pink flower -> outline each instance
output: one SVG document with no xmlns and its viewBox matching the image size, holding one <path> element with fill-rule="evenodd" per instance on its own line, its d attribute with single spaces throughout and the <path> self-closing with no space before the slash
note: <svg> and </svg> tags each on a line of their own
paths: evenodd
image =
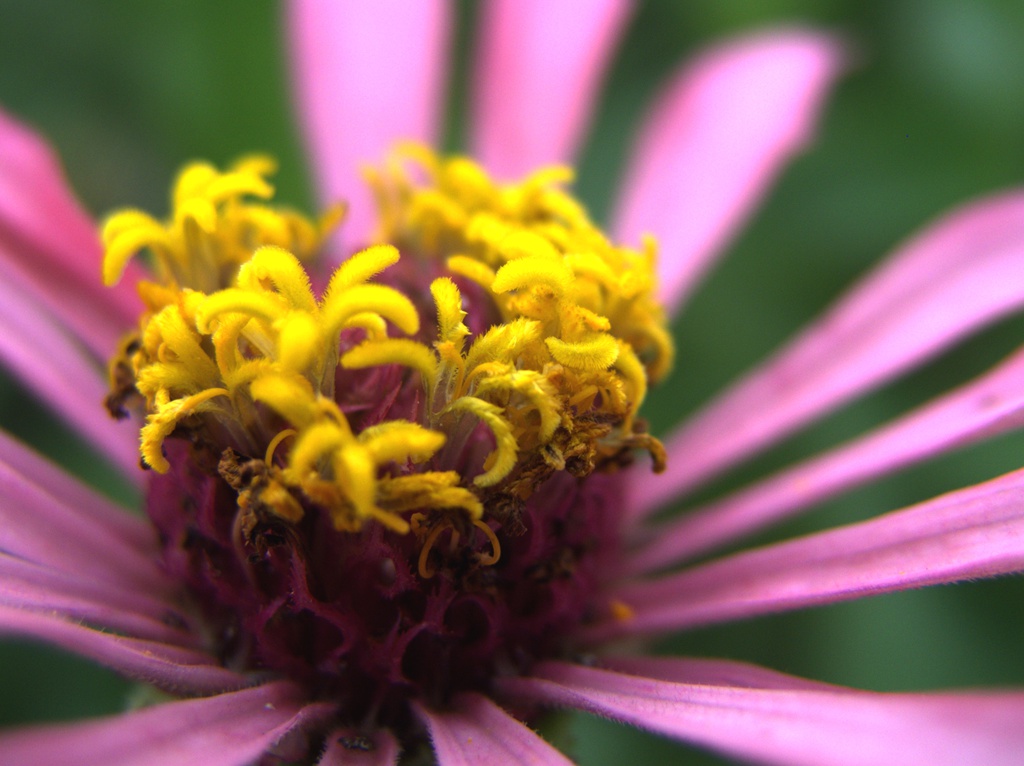
<svg viewBox="0 0 1024 766">
<path fill-rule="evenodd" d="M 317 759 L 320 764 L 395 763 L 400 750 L 427 736 L 440 763 L 564 763 L 566 759 L 519 720 L 549 706 L 582 709 L 762 763 L 1009 764 L 1019 762 L 1024 743 L 1024 694 L 1012 690 L 886 695 L 842 688 L 724 660 L 591 654 L 611 639 L 656 636 L 699 626 L 908 588 L 1024 570 L 1024 470 L 856 524 L 698 563 L 694 559 L 857 485 L 931 456 L 1015 428 L 1024 416 L 1024 356 L 1015 354 L 991 372 L 862 437 L 667 521 L 650 521 L 654 511 L 835 408 L 906 371 L 1024 303 L 1024 192 L 1011 192 L 970 204 L 914 237 L 800 335 L 668 437 L 669 470 L 655 477 L 644 466 L 596 479 L 584 502 L 612 508 L 626 527 L 625 548 L 597 579 L 607 614 L 587 615 L 556 641 L 559 647 L 464 687 L 442 702 L 411 691 L 386 718 L 387 728 L 339 718 L 344 690 L 318 688 L 316 679 L 234 662 L 247 636 L 209 636 L 213 626 L 183 608 L 177 570 L 149 527 L 5 435 L 0 437 L 0 628 L 77 652 L 181 698 L 109 719 L 0 733 L 0 753 L 12 763 L 241 764 L 272 757 Z M 661 298 L 677 309 L 789 157 L 807 142 L 824 94 L 843 66 L 836 41 L 807 30 L 778 30 L 735 40 L 700 54 L 664 89 L 638 141 L 612 226 L 616 241 L 635 242 L 649 230 L 661 241 Z M 111 292 L 98 281 L 102 255 L 93 226 L 72 198 L 49 149 L 24 126 L 0 114 L 0 251 L 7 278 L 0 285 L 0 358 L 67 421 L 141 485 L 136 440 L 97 406 L 108 389 L 100 368 L 141 311 L 129 277 Z M 352 248 L 369 238 L 372 208 L 358 177 L 361 163 L 377 161 L 396 139 L 434 140 L 450 19 L 446 3 L 294 3 L 289 13 L 299 105 L 324 200 L 349 199 L 353 208 L 343 233 Z M 539 165 L 570 160 L 583 131 L 608 57 L 629 13 L 625 2 L 594 0 L 588 8 L 511 0 L 484 9 L 474 90 L 473 154 L 500 177 L 518 177 Z M 148 508 L 155 517 L 180 498 L 166 480 L 153 482 Z M 546 497 L 527 509 L 549 511 L 557 502 Z"/>
</svg>

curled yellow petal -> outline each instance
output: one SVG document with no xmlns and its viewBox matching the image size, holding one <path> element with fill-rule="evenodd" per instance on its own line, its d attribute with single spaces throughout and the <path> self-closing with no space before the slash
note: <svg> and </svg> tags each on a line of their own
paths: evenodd
<svg viewBox="0 0 1024 766">
<path fill-rule="evenodd" d="M 523 397 L 537 410 L 540 420 L 540 427 L 537 433 L 538 439 L 542 444 L 550 441 L 561 420 L 561 406 L 555 389 L 542 373 L 530 370 L 523 370 L 484 379 L 478 384 L 477 393 L 483 395 L 496 390 L 505 390 L 518 393 Z"/>
<path fill-rule="evenodd" d="M 462 307 L 461 295 L 457 287 L 450 279 L 442 277 L 434 280 L 429 287 L 437 309 L 438 323 L 438 339 L 443 342 L 449 342 L 460 344 L 464 337 L 469 334 L 469 330 L 462 321 L 466 314 Z"/>
<path fill-rule="evenodd" d="M 254 379 L 250 386 L 250 392 L 253 399 L 266 404 L 297 429 L 301 429 L 312 423 L 316 417 L 318 412 L 316 397 L 311 385 L 305 378 L 297 375 L 267 374 Z"/>
<path fill-rule="evenodd" d="M 289 468 L 300 481 L 307 473 L 317 470 L 316 466 L 322 459 L 331 457 L 346 444 L 352 443 L 353 437 L 336 423 L 325 421 L 321 421 L 302 429 L 298 434 L 289 455 Z"/>
<path fill-rule="evenodd" d="M 446 438 L 444 434 L 436 431 L 429 430 L 411 422 L 395 420 L 385 422 L 365 429 L 358 435 L 358 441 L 363 444 L 378 464 L 393 461 L 401 463 L 407 461 L 418 463 L 430 458 L 444 445 Z"/>
<path fill-rule="evenodd" d="M 390 287 L 373 284 L 361 284 L 342 291 L 335 291 L 328 294 L 321 306 L 321 313 L 326 335 L 332 336 L 340 331 L 349 319 L 359 314 L 370 312 L 378 314 L 391 322 L 404 332 L 411 335 L 419 332 L 419 315 L 414 305 L 404 294 Z"/>
<path fill-rule="evenodd" d="M 628 343 L 619 341 L 619 355 L 614 363 L 614 367 L 623 375 L 631 390 L 631 411 L 636 413 L 646 396 L 647 388 L 647 379 L 644 366 Z"/>
<path fill-rule="evenodd" d="M 474 482 L 477 486 L 486 487 L 495 485 L 508 474 L 516 464 L 517 450 L 518 445 L 508 422 L 502 415 L 502 409 L 494 404 L 475 397 L 467 396 L 454 400 L 443 412 L 466 412 L 472 414 L 487 426 L 494 436 L 496 444 L 495 450 L 489 455 L 487 461 L 490 465 L 489 469 L 474 478 Z"/>
<path fill-rule="evenodd" d="M 209 408 L 209 400 L 218 396 L 225 396 L 229 393 L 225 389 L 217 388 L 207 390 L 185 398 L 171 401 L 160 407 L 158 411 L 150 415 L 145 426 L 140 430 L 140 448 L 144 461 L 159 473 L 166 473 L 171 466 L 161 452 L 164 440 L 172 434 L 182 419 Z"/>
<path fill-rule="evenodd" d="M 364 283 L 377 274 L 398 262 L 399 258 L 399 251 L 394 246 L 382 244 L 368 248 L 351 256 L 334 271 L 325 294 L 325 302 L 329 302 L 336 294 L 356 285 Z"/>
<path fill-rule="evenodd" d="M 279 247 L 265 246 L 257 249 L 248 262 L 239 269 L 237 280 L 239 287 L 257 290 L 261 288 L 264 281 L 269 281 L 292 308 L 311 313 L 316 312 L 317 305 L 311 289 L 308 275 L 298 259 L 291 253 Z"/>
<path fill-rule="evenodd" d="M 452 273 L 466 278 L 480 285 L 486 289 L 490 290 L 495 278 L 495 271 L 485 264 L 473 258 L 466 256 L 456 255 L 447 259 L 446 266 Z"/>
<path fill-rule="evenodd" d="M 460 476 L 455 470 L 444 472 L 427 472 L 396 477 L 388 477 L 379 481 L 377 487 L 377 504 L 394 512 L 403 512 L 419 509 L 437 509 L 460 508 L 473 520 L 480 519 L 483 515 L 483 506 L 479 498 L 469 489 L 459 486 Z"/>
<path fill-rule="evenodd" d="M 277 345 L 277 360 L 284 370 L 301 373 L 310 368 L 322 350 L 323 344 L 320 334 L 320 326 L 309 314 L 298 312 L 291 312 L 278 321 L 275 326 L 278 332 Z"/>
<path fill-rule="evenodd" d="M 546 338 L 545 342 L 551 354 L 558 362 L 574 369 L 586 371 L 598 371 L 607 369 L 615 362 L 619 354 L 619 345 L 613 336 L 606 334 L 596 334 L 588 338 L 575 342 L 568 342 L 552 337 Z"/>
<path fill-rule="evenodd" d="M 282 317 L 288 308 L 281 299 L 271 294 L 235 288 L 231 288 L 214 293 L 207 297 L 197 312 L 196 325 L 200 332 L 207 333 L 211 332 L 211 322 L 222 314 L 237 313 L 271 322 Z"/>
<path fill-rule="evenodd" d="M 434 352 L 421 343 L 407 339 L 386 339 L 381 341 L 366 342 L 352 349 L 342 356 L 340 362 L 343 367 L 351 369 L 358 369 L 389 364 L 397 364 L 412 368 L 420 372 L 425 381 L 432 384 L 437 375 L 438 363 Z"/>
<path fill-rule="evenodd" d="M 574 277 L 572 270 L 559 260 L 538 256 L 530 256 L 508 262 L 499 269 L 491 286 L 492 291 L 499 294 L 514 290 L 543 285 L 549 288 L 557 296 L 563 295 L 569 288 Z"/>
<path fill-rule="evenodd" d="M 106 242 L 102 268 L 104 285 L 111 286 L 118 282 L 132 257 L 145 247 L 170 247 L 170 242 L 164 230 L 156 221 L 142 222 L 135 226 L 122 228 Z M 125 223 L 119 220 L 112 228 L 117 229 Z"/>
<path fill-rule="evenodd" d="M 542 325 L 537 321 L 521 317 L 512 321 L 492 328 L 475 340 L 471 346 L 467 356 L 466 366 L 468 370 L 474 369 L 477 365 L 496 361 L 509 362 L 516 358 L 529 346 L 540 341 L 542 334 Z"/>
</svg>

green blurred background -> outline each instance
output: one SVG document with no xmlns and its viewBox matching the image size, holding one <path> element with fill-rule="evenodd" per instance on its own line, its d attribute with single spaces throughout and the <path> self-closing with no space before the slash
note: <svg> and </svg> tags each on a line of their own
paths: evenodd
<svg viewBox="0 0 1024 766">
<path fill-rule="evenodd" d="M 816 314 L 908 233 L 962 201 L 1019 183 L 1024 154 L 1024 3 L 950 0 L 803 1 L 667 0 L 641 3 L 612 70 L 580 169 L 578 192 L 598 219 L 605 217 L 631 135 L 657 85 L 697 46 L 762 25 L 800 21 L 840 32 L 853 44 L 858 62 L 833 93 L 814 148 L 793 164 L 676 325 L 680 359 L 673 379 L 654 396 L 648 414 L 661 433 Z M 201 157 L 220 163 L 255 149 L 280 158 L 279 197 L 307 208 L 313 195 L 290 107 L 278 5 L 254 0 L 221 1 L 75 2 L 68 0 L 0 0 L 0 104 L 50 137 L 64 159 L 70 182 L 96 215 L 123 204 L 165 212 L 168 183 L 184 160 Z M 1021 645 L 1023 580 L 1009 579 L 895 595 L 696 632 L 660 645 L 659 651 L 748 659 L 796 674 L 883 691 L 1024 683 Z M 1024 324 L 1016 318 L 985 332 L 924 369 L 846 409 L 719 483 L 719 490 L 850 437 L 984 370 L 1019 344 Z M 79 718 L 123 709 L 128 684 L 64 653 L 7 641 L 0 646 L 0 723 Z M 1024 437 L 1012 435 L 899 475 L 848 496 L 762 539 L 770 539 L 860 519 L 997 475 L 1024 463 Z M 580 715 L 550 731 L 581 763 L 722 763 L 714 756 Z M 12 381 L 0 383 L 0 424 L 130 505 L 138 503 L 99 462 Z M 450 101 L 448 144 L 459 146 L 474 4 L 461 4 L 460 57 Z"/>
</svg>

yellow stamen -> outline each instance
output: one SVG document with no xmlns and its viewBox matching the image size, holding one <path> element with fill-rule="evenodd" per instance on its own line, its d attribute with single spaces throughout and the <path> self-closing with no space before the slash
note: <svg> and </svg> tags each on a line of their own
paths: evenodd
<svg viewBox="0 0 1024 766">
<path fill-rule="evenodd" d="M 337 531 L 354 532 L 373 522 L 399 535 L 413 530 L 423 542 L 417 566 L 422 577 L 434 576 L 430 553 L 446 528 L 453 551 L 478 528 L 492 550 L 474 555 L 481 566 L 496 564 L 502 552 L 493 525 L 507 522 L 502 510 L 519 505 L 554 471 L 616 470 L 633 449 L 647 449 L 661 469 L 665 452 L 635 418 L 650 381 L 667 374 L 674 353 L 662 311 L 654 298 L 656 245 L 646 238 L 638 249 L 614 245 L 591 223 L 583 207 L 560 187 L 573 177 L 568 168 L 544 168 L 515 184 L 498 184 L 477 164 L 465 158 L 439 158 L 425 147 L 403 146 L 387 169 L 370 175 L 380 209 L 380 242 L 348 258 L 331 276 L 322 296 L 315 293 L 304 263 L 322 244 L 343 211 L 339 205 L 317 222 L 271 205 L 273 161 L 261 156 L 245 157 L 223 172 L 203 162 L 184 167 L 173 188 L 171 213 L 163 222 L 135 209 L 112 214 L 103 227 L 105 282 L 115 283 L 137 252 L 149 250 L 156 278 L 137 286 L 147 308 L 136 337 L 120 351 L 114 370 L 115 402 L 144 401 L 147 419 L 140 446 L 144 460 L 159 472 L 169 469 L 161 450 L 166 439 L 187 432 L 194 443 L 248 460 L 262 455 L 266 467 L 258 488 L 239 487 L 239 503 L 267 502 L 282 519 L 293 523 L 312 507 L 328 515 Z M 337 371 L 370 368 L 395 364 L 412 370 L 382 402 L 410 419 L 386 419 L 338 385 L 375 379 Z M 429 296 L 395 287 L 411 283 L 429 273 Z M 467 321 L 467 311 L 480 311 L 493 326 L 473 335 L 482 315 Z M 287 454 L 277 449 L 291 437 Z"/>
<path fill-rule="evenodd" d="M 479 520 L 473 522 L 474 526 L 485 534 L 491 546 L 491 553 L 488 557 L 482 554 L 478 554 L 478 563 L 484 566 L 490 566 L 495 564 L 500 560 L 501 552 L 500 542 L 492 529 L 487 524 Z"/>
<path fill-rule="evenodd" d="M 436 573 L 436 569 L 429 567 L 429 556 L 438 538 L 443 531 L 451 527 L 446 523 L 439 523 L 429 533 L 420 552 L 418 559 L 418 572 L 423 579 L 431 579 Z"/>
<path fill-rule="evenodd" d="M 284 429 L 274 436 L 269 443 L 265 452 L 264 462 L 268 465 L 272 465 L 274 461 L 274 456 L 278 446 L 287 438 L 295 436 L 298 431 L 290 429 Z"/>
<path fill-rule="evenodd" d="M 421 343 L 406 339 L 384 339 L 376 342 L 371 341 L 360 345 L 343 355 L 341 359 L 342 366 L 352 369 L 357 369 L 388 364 L 395 364 L 407 366 L 419 371 L 428 385 L 436 377 L 438 365 L 436 357 L 432 351 Z"/>
<path fill-rule="evenodd" d="M 475 416 L 489 428 L 494 436 L 496 444 L 495 450 L 490 454 L 485 462 L 486 472 L 473 478 L 474 484 L 483 487 L 494 485 L 508 474 L 515 465 L 518 445 L 507 420 L 502 417 L 501 409 L 494 404 L 475 397 L 466 396 L 455 400 L 446 408 L 445 412 L 465 411 Z"/>
</svg>

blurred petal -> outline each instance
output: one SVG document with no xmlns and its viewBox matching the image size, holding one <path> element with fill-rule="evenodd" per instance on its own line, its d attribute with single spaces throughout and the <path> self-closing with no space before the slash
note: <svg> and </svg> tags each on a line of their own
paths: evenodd
<svg viewBox="0 0 1024 766">
<path fill-rule="evenodd" d="M 301 707 L 294 687 L 285 683 L 276 683 L 202 699 L 170 702 L 117 716 L 83 722 L 42 726 L 0 733 L 0 750 L 9 762 L 42 766 L 73 763 L 77 766 L 181 766 L 186 763 L 201 766 L 240 766 L 251 763 L 292 730 L 323 718 L 325 711 L 321 705 Z"/>
<path fill-rule="evenodd" d="M 734 682 L 708 685 L 704 676 L 689 682 L 687 663 L 663 659 L 639 663 L 637 669 L 669 677 L 665 680 L 555 662 L 544 663 L 533 670 L 534 678 L 510 678 L 499 681 L 501 691 L 532 702 L 581 709 L 761 763 L 816 766 L 861 766 L 896 763 L 906 766 L 957 766 L 961 764 L 1018 765 L 1024 746 L 1024 692 L 974 692 L 931 694 L 881 694 L 813 684 L 794 677 L 789 685 L 781 674 L 772 674 L 764 684 L 766 671 L 737 663 L 729 674 Z"/>
<path fill-rule="evenodd" d="M 704 271 L 744 221 L 787 161 L 810 140 L 825 94 L 842 69 L 843 53 L 836 39 L 806 30 L 778 30 L 737 39 L 709 50 L 684 67 L 659 98 L 634 147 L 613 227 L 617 240 L 636 244 L 644 233 L 654 234 L 660 242 L 661 296 L 671 312 L 677 309 Z"/>
<path fill-rule="evenodd" d="M 239 688 L 250 682 L 247 678 L 217 665 L 215 659 L 204 653 L 160 641 L 153 641 L 117 635 L 91 628 L 77 622 L 67 621 L 56 615 L 0 605 L 0 635 L 20 635 L 43 641 L 88 658 L 127 676 L 175 693 L 201 695 Z"/>
<path fill-rule="evenodd" d="M 101 248 L 94 223 L 83 211 L 67 187 L 59 162 L 50 148 L 29 129 L 0 110 L 0 261 L 5 273 L 5 281 L 12 280 L 44 305 L 83 341 L 97 357 L 105 358 L 114 352 L 120 336 L 135 324 L 141 305 L 132 287 L 136 280 L 130 276 L 114 289 L 105 288 L 100 281 Z"/>
<path fill-rule="evenodd" d="M 49 613 L 144 639 L 173 643 L 184 646 L 199 645 L 194 636 L 176 625 L 186 624 L 180 612 L 172 601 L 130 588 L 91 579 L 84 573 L 68 574 L 0 552 L 0 604 Z"/>
<path fill-rule="evenodd" d="M 105 528 L 133 544 L 144 548 L 154 545 L 155 539 L 152 526 L 140 517 L 125 510 L 78 481 L 64 470 L 0 430 L 0 464 L 35 486 L 44 487 L 46 492 L 74 513 L 94 524 Z"/>
<path fill-rule="evenodd" d="M 103 514 L 91 515 L 89 505 L 99 504 L 98 498 L 84 489 L 81 494 L 87 502 L 83 507 L 76 504 L 73 495 L 52 494 L 45 485 L 37 484 L 3 461 L 4 455 L 0 452 L 0 536 L 0 550 L 35 563 L 72 575 L 80 574 L 96 580 L 140 589 L 148 593 L 158 594 L 166 591 L 169 581 L 156 564 L 159 550 L 153 537 L 144 542 L 122 532 L 118 525 L 104 524 L 104 516 L 117 512 L 110 502 Z"/>
<path fill-rule="evenodd" d="M 496 0 L 481 6 L 482 20 L 476 48 L 477 63 L 473 94 L 473 155 L 493 174 L 502 179 L 515 179 L 545 165 L 571 163 L 588 123 L 606 65 L 630 14 L 630 5 L 624 0 L 593 0 L 553 3 L 542 0 Z"/>
<path fill-rule="evenodd" d="M 372 233 L 374 210 L 371 194 L 362 180 L 360 169 L 366 163 L 378 164 L 398 139 L 433 143 L 439 129 L 451 11 L 447 0 L 425 0 L 411 3 L 400 0 L 354 0 L 345 3 L 328 0 L 293 0 L 288 7 L 288 16 L 293 79 L 302 127 L 323 204 L 346 200 L 351 206 L 343 231 L 350 250 L 367 242 Z"/>
<path fill-rule="evenodd" d="M 632 608 L 632 619 L 595 630 L 595 635 L 675 630 L 917 587 L 1024 571 L 1024 469 L 867 521 L 737 554 L 650 581 L 622 586 L 614 595 Z"/>
<path fill-rule="evenodd" d="M 392 766 L 398 762 L 400 751 L 397 741 L 387 731 L 376 731 L 371 736 L 345 730 L 333 732 L 327 739 L 327 746 L 316 766 Z"/>
<path fill-rule="evenodd" d="M 571 762 L 527 727 L 482 695 L 468 692 L 459 698 L 452 709 L 440 713 L 417 705 L 417 712 L 428 728 L 438 763 L 447 766 L 503 766 L 510 763 L 533 764 L 540 766 L 570 765 Z"/>
<path fill-rule="evenodd" d="M 0 280 L 0 361 L 71 427 L 92 444 L 106 460 L 120 469 L 125 476 L 136 481 L 141 478 L 136 434 L 128 424 L 118 424 L 102 406 L 109 389 L 104 374 L 82 346 L 77 344 L 44 308 L 10 283 Z"/>
<path fill-rule="evenodd" d="M 769 525 L 849 489 L 916 462 L 994 436 L 1024 424 L 1024 349 L 985 375 L 868 434 L 717 501 L 685 513 L 682 517 L 647 530 L 650 543 L 630 555 L 628 574 L 639 573 L 674 564 Z"/>
<path fill-rule="evenodd" d="M 851 290 L 844 298 L 779 352 L 726 391 L 666 440 L 671 467 L 662 475 L 632 482 L 629 509 L 634 517 L 646 513 L 775 442 L 827 412 L 933 356 L 974 331 L 1021 307 L 1024 297 L 1024 193 L 1017 192 L 988 198 L 962 209 L 919 234 Z M 672 463 L 671 455 L 686 456 Z"/>
</svg>

